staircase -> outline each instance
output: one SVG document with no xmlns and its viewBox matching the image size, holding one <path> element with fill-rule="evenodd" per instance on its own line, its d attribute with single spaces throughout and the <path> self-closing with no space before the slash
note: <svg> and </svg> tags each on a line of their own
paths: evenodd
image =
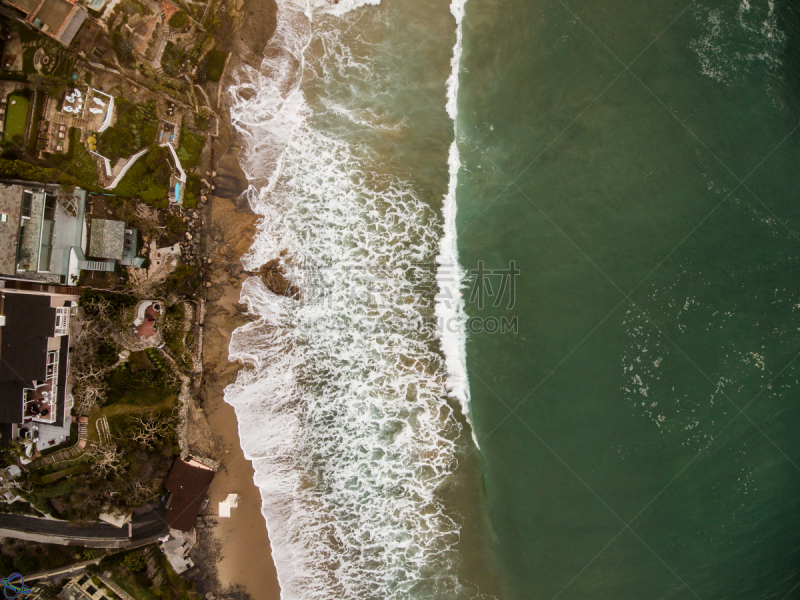
<svg viewBox="0 0 800 600">
<path fill-rule="evenodd" d="M 83 454 L 88 434 L 88 419 L 85 417 L 78 417 L 78 442 L 74 445 L 49 455 L 35 459 L 29 464 L 29 468 L 35 469 L 61 462 L 75 459 Z"/>
<path fill-rule="evenodd" d="M 101 418 L 97 419 L 95 423 L 100 441 L 101 444 L 106 444 L 110 443 L 112 439 L 111 436 L 108 422 L 106 416 L 102 416 Z"/>
<path fill-rule="evenodd" d="M 78 265 L 79 269 L 84 270 L 108 272 L 114 272 L 116 261 L 97 261 L 87 260 L 83 261 L 79 260 Z"/>
</svg>

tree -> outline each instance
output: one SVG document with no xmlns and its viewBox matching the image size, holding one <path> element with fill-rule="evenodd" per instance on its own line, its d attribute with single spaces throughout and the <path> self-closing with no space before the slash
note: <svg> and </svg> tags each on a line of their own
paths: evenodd
<svg viewBox="0 0 800 600">
<path fill-rule="evenodd" d="M 144 502 L 153 499 L 157 494 L 157 493 L 152 486 L 140 480 L 136 480 L 130 484 L 129 491 L 135 502 Z"/>
<path fill-rule="evenodd" d="M 98 378 L 77 382 L 73 390 L 73 398 L 76 404 L 78 414 L 83 415 L 88 415 L 93 410 L 103 404 L 108 386 L 104 380 Z"/>
<path fill-rule="evenodd" d="M 86 453 L 92 460 L 92 471 L 95 475 L 104 476 L 110 473 L 116 474 L 123 468 L 122 455 L 117 446 L 111 442 L 106 444 L 96 444 L 87 447 Z"/>
<path fill-rule="evenodd" d="M 146 567 L 147 562 L 144 556 L 139 552 L 127 554 L 123 560 L 122 565 L 132 573 L 143 571 Z"/>
<path fill-rule="evenodd" d="M 168 22 L 169 26 L 173 28 L 180 29 L 186 26 L 189 21 L 189 17 L 185 10 L 179 10 L 170 18 Z"/>
<path fill-rule="evenodd" d="M 39 564 L 38 558 L 32 555 L 21 555 L 23 556 L 18 556 L 13 559 L 14 567 L 18 571 L 24 576 L 28 575 L 38 570 Z"/>
<path fill-rule="evenodd" d="M 133 432 L 131 439 L 138 443 L 152 449 L 157 438 L 167 435 L 174 425 L 174 418 L 162 417 L 151 418 L 145 419 L 141 417 L 133 417 L 133 423 L 136 428 Z"/>
<path fill-rule="evenodd" d="M 132 63 L 135 52 L 135 48 L 132 42 L 129 38 L 123 36 L 119 31 L 115 31 L 112 36 L 113 47 L 119 61 L 123 65 L 128 65 Z"/>
<path fill-rule="evenodd" d="M 11 574 L 14 570 L 14 565 L 12 559 L 0 553 L 0 571 L 4 574 Z"/>
</svg>

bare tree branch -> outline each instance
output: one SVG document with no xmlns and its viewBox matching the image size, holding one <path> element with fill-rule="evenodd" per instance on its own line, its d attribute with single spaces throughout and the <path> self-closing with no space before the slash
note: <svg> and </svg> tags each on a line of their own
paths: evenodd
<svg viewBox="0 0 800 600">
<path fill-rule="evenodd" d="M 112 443 L 100 445 L 99 444 L 88 446 L 85 453 L 92 459 L 92 470 L 96 475 L 103 476 L 109 473 L 117 474 L 123 468 L 122 455 L 117 446 Z"/>
<path fill-rule="evenodd" d="M 151 418 L 145 419 L 141 417 L 133 417 L 133 424 L 137 426 L 132 435 L 132 439 L 138 443 L 152 449 L 157 438 L 163 436 L 167 435 L 174 426 L 174 419 L 171 417 Z"/>
</svg>

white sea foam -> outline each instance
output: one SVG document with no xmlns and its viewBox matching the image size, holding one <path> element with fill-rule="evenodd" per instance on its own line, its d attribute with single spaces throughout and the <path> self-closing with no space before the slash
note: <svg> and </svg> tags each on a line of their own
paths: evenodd
<svg viewBox="0 0 800 600">
<path fill-rule="evenodd" d="M 449 180 L 448 191 L 443 203 L 444 232 L 440 241 L 437 260 L 439 264 L 438 279 L 440 292 L 436 307 L 436 315 L 444 325 L 442 329 L 442 346 L 445 356 L 448 376 L 447 383 L 450 392 L 459 400 L 463 412 L 469 419 L 469 389 L 466 363 L 465 314 L 461 286 L 464 276 L 458 260 L 456 221 L 457 204 L 456 199 L 458 176 L 461 165 L 458 148 L 457 102 L 460 61 L 462 50 L 462 23 L 466 0 L 453 0 L 450 7 L 457 24 L 456 42 L 451 60 L 451 73 L 448 79 L 447 112 L 454 123 L 455 137 L 449 152 Z M 477 446 L 478 442 L 473 429 L 473 438 Z"/>
<path fill-rule="evenodd" d="M 773 0 L 741 0 L 733 15 L 733 6 L 711 8 L 699 3 L 693 10 L 695 17 L 702 29 L 702 33 L 689 44 L 696 54 L 702 73 L 720 83 L 744 85 L 748 73 L 754 72 L 753 67 L 761 63 L 768 69 L 774 69 L 781 65 L 781 56 L 787 41 L 787 36 L 780 28 Z"/>
<path fill-rule="evenodd" d="M 459 524 L 445 510 L 439 492 L 452 476 L 463 435 L 447 397 L 456 397 L 467 410 L 467 384 L 462 337 L 435 338 L 435 331 L 425 326 L 431 312 L 415 282 L 422 264 L 439 262 L 438 284 L 452 293 L 452 304 L 436 302 L 435 315 L 461 318 L 460 283 L 443 280 L 444 265 L 456 269 L 455 200 L 458 154 L 454 144 L 450 154 L 450 183 L 443 218 L 418 199 L 412 186 L 384 171 L 384 159 L 366 144 L 356 144 L 318 125 L 301 86 L 309 70 L 327 77 L 349 72 L 365 74 L 371 66 L 353 55 L 330 22 L 372 2 L 344 0 L 337 2 L 279 2 L 278 29 L 267 49 L 261 70 L 243 69 L 233 87 L 232 119 L 243 139 L 242 165 L 252 184 L 248 196 L 254 211 L 263 216 L 252 249 L 241 261 L 250 271 L 287 251 L 292 278 L 303 288 L 303 301 L 275 296 L 257 277 L 244 283 L 241 298 L 256 319 L 232 335 L 230 357 L 247 365 L 226 392 L 226 401 L 235 406 L 244 456 L 253 461 L 284 599 L 335 598 L 415 599 L 473 597 L 457 577 Z M 319 106 L 359 127 L 390 131 L 401 126 L 367 110 L 358 111 L 333 100 L 318 99 Z M 461 20 L 449 89 L 448 110 L 454 119 Z M 314 40 L 325 50 L 321 63 L 306 67 L 306 51 Z M 321 16 L 328 26 L 314 26 Z M 446 360 L 435 350 L 440 342 Z"/>
</svg>

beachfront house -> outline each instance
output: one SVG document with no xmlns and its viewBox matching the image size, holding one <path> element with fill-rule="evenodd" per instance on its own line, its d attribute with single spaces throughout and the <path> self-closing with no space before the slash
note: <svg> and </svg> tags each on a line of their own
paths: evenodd
<svg viewBox="0 0 800 600">
<path fill-rule="evenodd" d="M 76 3 L 69 0 L 4 0 L 5 4 L 15 9 L 20 13 L 19 20 L 36 29 L 66 46 L 70 45 L 88 16 L 88 12 Z"/>
<path fill-rule="evenodd" d="M 86 192 L 78 187 L 70 194 L 65 194 L 59 186 L 32 182 L 0 183 L 0 276 L 19 280 L 51 284 L 74 285 L 80 273 L 80 262 L 86 242 L 84 219 Z"/>
<path fill-rule="evenodd" d="M 4 446 L 12 441 L 22 442 L 27 459 L 33 458 L 37 452 L 68 441 L 72 419 L 70 413 L 73 403 L 69 373 L 70 319 L 79 298 L 75 290 L 52 290 L 40 285 L 38 290 L 5 287 L 7 283 L 18 283 L 0 280 L 0 431 Z"/>
<path fill-rule="evenodd" d="M 93 219 L 90 224 L 88 259 L 81 263 L 81 268 L 98 271 L 115 271 L 117 263 L 126 266 L 141 268 L 144 264 L 145 258 L 137 256 L 138 248 L 138 230 L 134 228 L 126 228 L 126 224 L 122 221 L 102 219 Z"/>
<path fill-rule="evenodd" d="M 208 489 L 215 475 L 214 469 L 194 460 L 185 461 L 179 458 L 175 462 L 164 482 L 164 486 L 169 493 L 165 506 L 167 511 L 164 520 L 171 529 L 188 532 L 193 529 L 195 520 L 201 509 Z"/>
</svg>

